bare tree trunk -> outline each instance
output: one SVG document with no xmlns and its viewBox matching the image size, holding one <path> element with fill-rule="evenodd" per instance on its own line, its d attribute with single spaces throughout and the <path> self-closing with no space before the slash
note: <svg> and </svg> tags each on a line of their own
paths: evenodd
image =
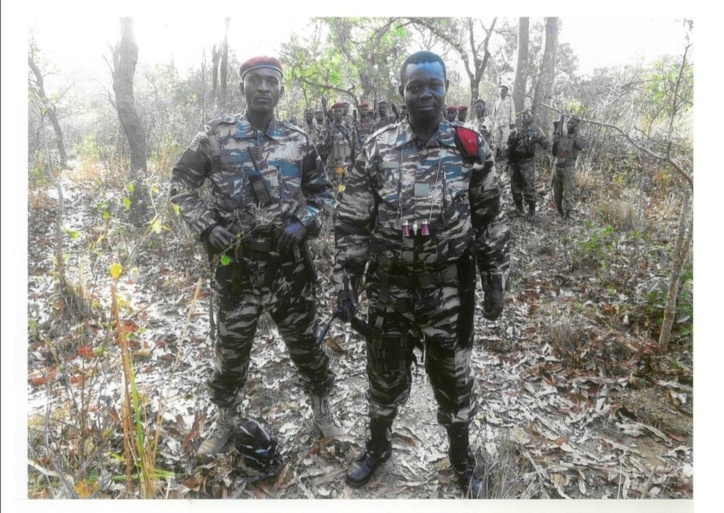
<svg viewBox="0 0 724 513">
<path fill-rule="evenodd" d="M 225 31 L 221 51 L 220 76 L 220 98 L 219 105 L 222 112 L 226 111 L 228 83 L 228 57 L 229 53 L 228 38 L 228 34 L 230 22 L 230 18 L 226 17 L 225 20 Z"/>
<path fill-rule="evenodd" d="M 550 134 L 550 128 L 552 125 L 551 113 L 545 109 L 538 110 L 537 107 L 540 103 L 546 103 L 551 104 L 551 99 L 555 77 L 555 70 L 558 41 L 558 18 L 546 18 L 545 42 L 545 46 L 541 69 L 540 77 L 536 85 L 534 95 L 533 111 L 536 123 L 546 134 Z"/>
<path fill-rule="evenodd" d="M 691 189 L 685 186 L 682 201 L 682 206 L 674 251 L 672 266 L 669 282 L 666 306 L 664 310 L 663 320 L 659 340 L 659 345 L 662 350 L 667 351 L 676 312 L 676 305 L 679 293 L 681 270 L 688 254 L 689 249 L 692 236 L 692 231 L 689 220 L 690 202 Z"/>
<path fill-rule="evenodd" d="M 525 17 L 519 18 L 518 37 L 518 52 L 515 79 L 513 89 L 513 100 L 516 112 L 521 112 L 524 108 L 529 55 L 529 18 Z"/>
<path fill-rule="evenodd" d="M 212 87 L 211 96 L 213 100 L 217 100 L 218 82 L 218 72 L 220 56 L 220 50 L 213 44 L 212 51 Z"/>
<path fill-rule="evenodd" d="M 33 58 L 29 56 L 28 59 L 29 66 L 35 76 L 38 89 L 38 94 L 42 103 L 44 111 L 41 114 L 41 128 L 43 115 L 47 115 L 54 129 L 56 137 L 56 143 L 59 153 L 61 167 L 64 168 L 67 163 L 67 159 L 61 126 L 58 120 L 55 106 L 47 96 L 44 87 L 44 78 Z"/>
<path fill-rule="evenodd" d="M 121 39 L 113 51 L 113 88 L 115 93 L 117 109 L 120 123 L 128 140 L 130 152 L 130 179 L 134 186 L 133 192 L 131 196 L 133 215 L 136 221 L 145 217 L 148 210 L 148 192 L 142 184 L 140 173 L 145 176 L 147 169 L 147 151 L 145 130 L 136 109 L 134 98 L 133 80 L 138 57 L 138 49 L 133 32 L 133 18 L 120 18 Z"/>
</svg>

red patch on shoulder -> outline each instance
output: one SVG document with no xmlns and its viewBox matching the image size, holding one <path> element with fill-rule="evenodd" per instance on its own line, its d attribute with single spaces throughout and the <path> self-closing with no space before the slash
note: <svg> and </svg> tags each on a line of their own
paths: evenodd
<svg viewBox="0 0 724 513">
<path fill-rule="evenodd" d="M 455 129 L 460 149 L 464 157 L 469 158 L 476 157 L 478 154 L 478 139 L 475 131 L 464 127 L 456 127 Z"/>
</svg>

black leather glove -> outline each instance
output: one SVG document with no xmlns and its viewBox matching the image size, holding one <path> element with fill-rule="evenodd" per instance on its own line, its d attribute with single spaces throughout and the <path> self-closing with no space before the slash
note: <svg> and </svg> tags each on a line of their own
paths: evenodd
<svg viewBox="0 0 724 513">
<path fill-rule="evenodd" d="M 502 312 L 504 304 L 504 288 L 502 275 L 495 275 L 481 274 L 481 279 L 484 292 L 483 311 L 484 317 L 489 320 L 496 320 Z"/>
<path fill-rule="evenodd" d="M 206 240 L 209 246 L 211 246 L 215 251 L 221 252 L 229 248 L 237 241 L 237 237 L 231 231 L 220 225 L 215 225 L 206 236 Z"/>
<path fill-rule="evenodd" d="M 345 322 L 350 322 L 354 314 L 356 309 L 355 305 L 349 295 L 348 291 L 343 290 L 338 293 L 337 303 L 336 314 L 339 319 Z"/>
<path fill-rule="evenodd" d="M 306 229 L 302 223 L 295 219 L 284 226 L 282 233 L 279 238 L 277 247 L 281 254 L 287 255 L 290 254 L 294 247 L 303 241 L 306 236 Z"/>
</svg>

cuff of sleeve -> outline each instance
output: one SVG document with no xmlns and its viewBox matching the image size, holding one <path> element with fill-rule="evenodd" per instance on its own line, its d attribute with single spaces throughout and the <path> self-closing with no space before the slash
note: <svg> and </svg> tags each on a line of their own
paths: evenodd
<svg viewBox="0 0 724 513">
<path fill-rule="evenodd" d="M 321 227 L 316 215 L 317 211 L 311 207 L 304 207 L 295 213 L 294 217 L 305 227 L 308 236 L 313 237 L 318 235 Z"/>
</svg>

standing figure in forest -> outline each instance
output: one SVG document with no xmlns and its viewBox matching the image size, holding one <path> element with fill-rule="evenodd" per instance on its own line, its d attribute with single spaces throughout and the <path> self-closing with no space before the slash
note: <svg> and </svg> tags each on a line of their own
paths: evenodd
<svg viewBox="0 0 724 513">
<path fill-rule="evenodd" d="M 481 133 L 488 144 L 490 144 L 492 121 L 489 116 L 486 116 L 486 102 L 481 98 L 475 100 L 474 104 L 476 116 L 472 123 L 473 126 Z"/>
<path fill-rule="evenodd" d="M 508 85 L 501 85 L 500 90 L 500 98 L 495 105 L 492 116 L 493 120 L 493 143 L 495 147 L 495 155 L 497 159 L 505 155 L 506 145 L 510 129 L 515 128 L 515 108 L 511 97 L 508 93 L 509 89 Z"/>
<path fill-rule="evenodd" d="M 548 150 L 550 145 L 542 130 L 533 124 L 533 114 L 527 107 L 520 115 L 520 127 L 511 131 L 507 143 L 507 155 L 508 163 L 511 169 L 511 192 L 518 213 L 524 213 L 523 202 L 524 198 L 528 208 L 528 218 L 535 216 L 536 206 L 535 165 L 534 160 L 536 145 L 540 146 L 543 150 Z"/>
<path fill-rule="evenodd" d="M 467 118 L 468 107 L 465 105 L 461 105 L 459 106 L 458 107 L 458 115 L 457 120 L 462 123 L 465 123 Z"/>
<path fill-rule="evenodd" d="M 333 120 L 327 129 L 326 140 L 324 145 L 327 158 L 327 164 L 328 168 L 332 174 L 331 179 L 338 193 L 342 192 L 341 186 L 345 173 L 352 165 L 356 150 L 356 135 L 353 127 L 349 126 L 344 120 L 344 106 L 343 102 L 337 102 L 332 106 Z"/>
<path fill-rule="evenodd" d="M 563 134 L 555 134 L 552 153 L 555 158 L 555 168 L 552 182 L 555 202 L 557 210 L 562 219 L 567 221 L 570 217 L 570 213 L 574 210 L 575 204 L 576 172 L 576 163 L 579 153 L 586 150 L 588 145 L 586 139 L 578 133 L 580 120 L 577 116 L 571 116 L 567 123 L 567 131 Z"/>
<path fill-rule="evenodd" d="M 385 100 L 380 100 L 377 104 L 377 119 L 374 126 L 372 130 L 373 132 L 379 129 L 395 122 L 396 121 L 396 117 L 392 115 L 388 115 L 388 102 Z"/>
<path fill-rule="evenodd" d="M 476 130 L 443 119 L 443 106 L 448 85 L 444 61 L 433 52 L 421 51 L 410 56 L 402 63 L 400 92 L 407 106 L 410 122 L 393 124 L 373 134 L 366 142 L 346 180 L 347 192 L 337 207 L 335 227 L 336 255 L 333 279 L 338 292 L 337 309 L 342 320 L 351 321 L 356 309 L 359 283 L 366 274 L 366 292 L 369 302 L 366 341 L 370 435 L 364 452 L 350 465 L 345 479 L 351 486 L 362 486 L 371 479 L 375 470 L 392 455 L 391 429 L 399 407 L 407 401 L 411 388 L 411 369 L 414 347 L 425 348 L 425 366 L 437 403 L 437 421 L 446 428 L 449 440 L 449 458 L 464 493 L 478 498 L 486 496 L 484 478 L 469 445 L 469 427 L 478 409 L 470 363 L 473 340 L 476 274 L 479 270 L 484 289 L 483 316 L 494 320 L 502 313 L 505 278 L 508 270 L 510 234 L 501 207 L 494 162 L 488 147 Z"/>
<path fill-rule="evenodd" d="M 359 116 L 355 128 L 361 145 L 371 133 L 373 125 L 373 121 L 369 115 L 369 107 L 368 103 L 363 101 L 358 104 Z"/>
<path fill-rule="evenodd" d="M 457 117 L 457 107 L 452 105 L 446 107 L 446 118 L 448 122 L 452 122 L 456 121 Z"/>
<path fill-rule="evenodd" d="M 343 433 L 331 412 L 329 396 L 335 377 L 329 368 L 329 358 L 316 342 L 317 318 L 313 262 L 305 242 L 319 233 L 323 215 L 332 211 L 335 205 L 333 190 L 322 165 L 308 137 L 300 128 L 275 119 L 275 108 L 284 91 L 281 64 L 277 58 L 263 56 L 250 59 L 240 66 L 241 90 L 247 105 L 246 113 L 226 116 L 210 122 L 197 134 L 172 170 L 170 199 L 179 209 L 185 221 L 204 244 L 215 266 L 214 288 L 217 294 L 216 366 L 208 384 L 212 402 L 220 409 L 215 427 L 198 448 L 197 457 L 204 458 L 222 451 L 241 416 L 242 392 L 247 381 L 251 352 L 259 317 L 265 309 L 279 328 L 312 407 L 314 427 L 324 436 L 337 436 Z M 207 203 L 199 193 L 207 180 L 211 186 L 212 204 Z"/>
</svg>

